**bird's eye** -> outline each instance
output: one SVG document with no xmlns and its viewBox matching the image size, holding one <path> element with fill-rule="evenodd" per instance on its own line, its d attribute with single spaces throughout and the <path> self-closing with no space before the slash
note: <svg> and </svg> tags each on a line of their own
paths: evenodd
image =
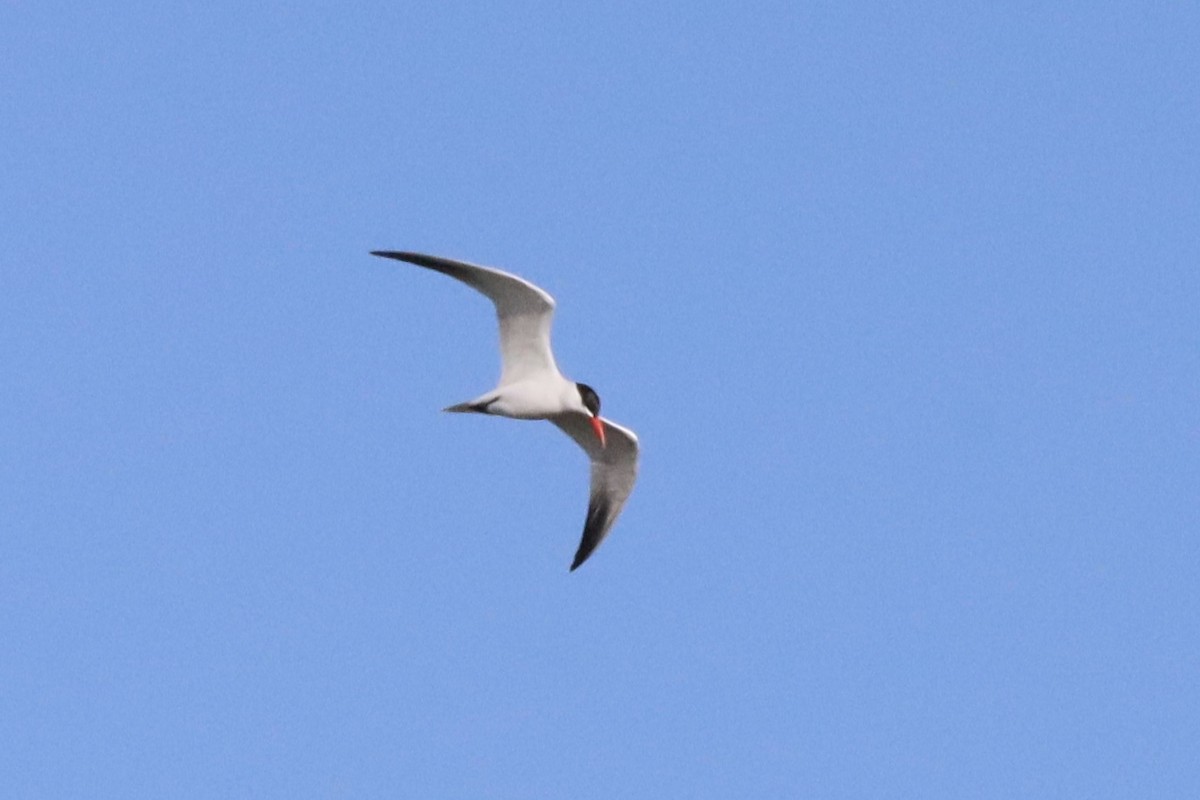
<svg viewBox="0 0 1200 800">
<path fill-rule="evenodd" d="M 599 416 L 600 410 L 600 400 L 598 394 L 589 386 L 581 383 L 577 385 L 581 400 L 587 410 L 594 416 Z"/>
</svg>

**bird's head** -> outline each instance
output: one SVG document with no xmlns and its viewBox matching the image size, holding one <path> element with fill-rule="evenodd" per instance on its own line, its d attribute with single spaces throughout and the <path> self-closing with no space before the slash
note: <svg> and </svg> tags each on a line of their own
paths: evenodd
<svg viewBox="0 0 1200 800">
<path fill-rule="evenodd" d="M 604 426 L 600 414 L 601 401 L 594 389 L 584 383 L 575 383 L 584 409 L 589 414 L 592 427 L 602 446 L 606 445 Z"/>
</svg>

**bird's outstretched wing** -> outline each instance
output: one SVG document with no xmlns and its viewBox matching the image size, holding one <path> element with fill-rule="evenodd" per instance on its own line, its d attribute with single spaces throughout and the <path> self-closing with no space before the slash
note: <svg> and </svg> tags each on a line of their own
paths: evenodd
<svg viewBox="0 0 1200 800">
<path fill-rule="evenodd" d="M 589 418 L 582 414 L 565 414 L 553 419 L 554 423 L 578 443 L 591 459 L 591 476 L 589 505 L 581 541 L 570 568 L 573 572 L 590 556 L 605 538 L 621 511 L 632 490 L 637 477 L 639 446 L 637 436 L 631 431 L 606 419 L 602 420 L 605 428 L 606 446 L 602 447 L 591 427 Z"/>
<path fill-rule="evenodd" d="M 555 301 L 547 292 L 520 277 L 499 270 L 445 258 L 409 252 L 387 251 L 371 251 L 373 255 L 404 261 L 433 270 L 457 279 L 485 295 L 494 302 L 499 324 L 502 367 L 499 387 L 547 372 L 558 373 L 549 341 Z"/>
</svg>

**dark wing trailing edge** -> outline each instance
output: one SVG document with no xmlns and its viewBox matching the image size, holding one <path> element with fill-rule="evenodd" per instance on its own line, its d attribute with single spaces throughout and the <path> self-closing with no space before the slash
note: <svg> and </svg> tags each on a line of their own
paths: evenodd
<svg viewBox="0 0 1200 800">
<path fill-rule="evenodd" d="M 552 420 L 587 453 L 591 461 L 591 475 L 589 505 L 581 541 L 570 568 L 572 572 L 585 562 L 606 537 L 623 508 L 633 488 L 637 476 L 639 447 L 638 440 L 633 432 L 606 419 L 602 419 L 605 429 L 607 446 L 602 448 L 591 428 L 589 418 L 581 414 L 569 414 Z"/>
</svg>

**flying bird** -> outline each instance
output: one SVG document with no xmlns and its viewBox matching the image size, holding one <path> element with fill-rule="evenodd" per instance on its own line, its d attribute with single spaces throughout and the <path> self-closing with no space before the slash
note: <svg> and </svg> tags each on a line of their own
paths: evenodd
<svg viewBox="0 0 1200 800">
<path fill-rule="evenodd" d="M 558 371 L 549 340 L 556 301 L 547 292 L 522 278 L 503 271 L 446 258 L 408 252 L 374 251 L 370 254 L 403 261 L 453 277 L 482 293 L 493 302 L 498 317 L 502 366 L 498 386 L 477 398 L 443 409 L 450 412 L 491 414 L 519 419 L 550 420 L 585 450 L 591 462 L 590 498 L 582 538 L 569 570 L 574 571 L 594 552 L 608 534 L 634 486 L 638 468 L 639 444 L 634 432 L 600 416 L 600 397 L 590 386 L 567 379 Z"/>
</svg>

